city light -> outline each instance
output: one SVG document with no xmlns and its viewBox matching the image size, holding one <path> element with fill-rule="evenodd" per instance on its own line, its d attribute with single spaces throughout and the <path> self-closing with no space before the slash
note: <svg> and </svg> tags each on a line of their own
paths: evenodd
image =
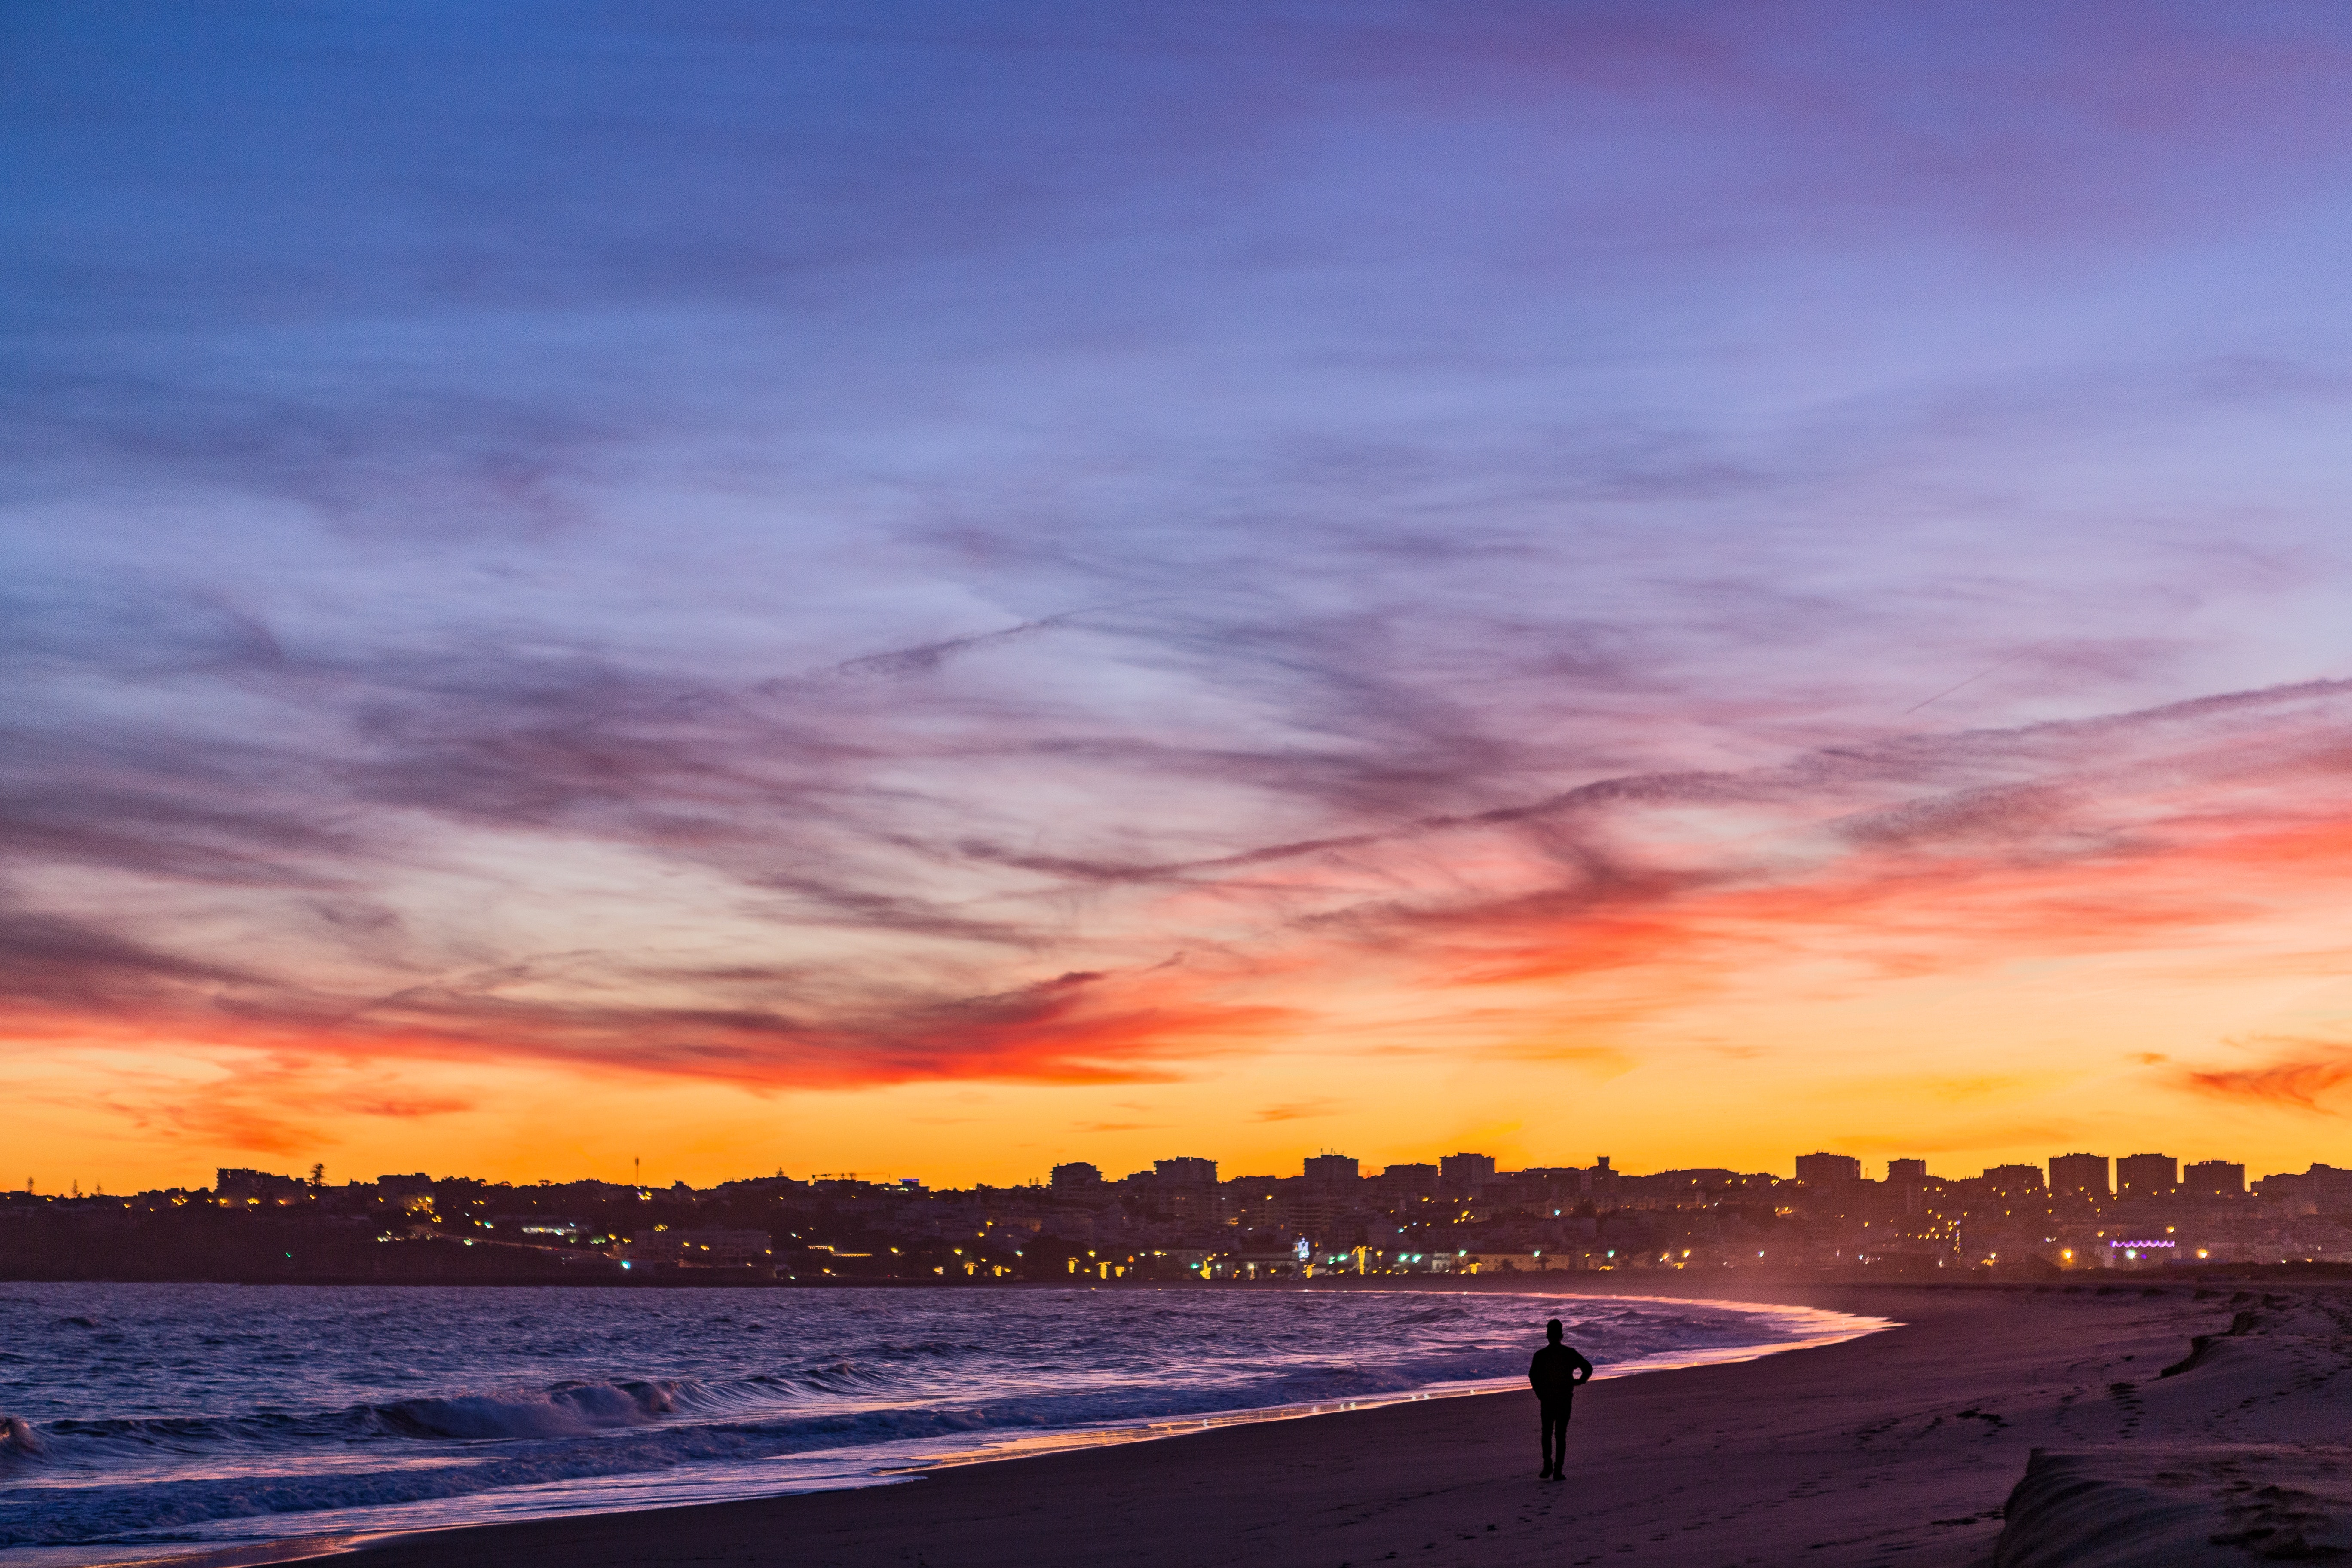
<svg viewBox="0 0 2352 1568">
<path fill-rule="evenodd" d="M 2049 1279 L 2073 1271 L 2352 1259 L 2352 1172 L 2325 1165 L 2244 1183 L 2242 1167 L 2214 1161 L 2189 1166 L 2198 1184 L 2177 1181 L 2178 1161 L 2147 1154 L 2116 1163 L 2077 1152 L 2040 1167 L 2002 1165 L 1972 1176 L 1927 1174 L 1923 1161 L 1894 1161 L 1884 1180 L 1864 1177 L 1858 1160 L 1822 1152 L 1799 1158 L 1800 1177 L 1716 1168 L 1636 1173 L 1608 1163 L 1507 1169 L 1484 1154 L 1365 1172 L 1340 1155 L 1297 1175 L 1220 1178 L 1214 1161 L 1187 1156 L 1118 1179 L 1087 1165 L 1057 1165 L 1048 1180 L 1018 1187 L 935 1188 L 910 1179 L 755 1177 L 702 1191 L 572 1183 L 519 1186 L 415 1173 L 336 1186 L 248 1169 L 220 1169 L 213 1187 L 121 1196 L 24 1191 L 0 1196 L 11 1215 L 46 1223 L 0 1226 L 0 1247 L 71 1246 L 81 1224 L 142 1215 L 141 1255 L 184 1257 L 186 1272 L 215 1278 L 245 1237 L 280 1240 L 267 1277 L 438 1278 L 824 1280 L 876 1279 L 1249 1282 L 1391 1274 L 1475 1276 L 1757 1269 L 1898 1276 L 1973 1268 L 2000 1279 Z M 352 1246 L 398 1252 L 364 1266 L 347 1260 Z M 235 1237 L 202 1228 L 224 1214 L 238 1216 Z"/>
</svg>

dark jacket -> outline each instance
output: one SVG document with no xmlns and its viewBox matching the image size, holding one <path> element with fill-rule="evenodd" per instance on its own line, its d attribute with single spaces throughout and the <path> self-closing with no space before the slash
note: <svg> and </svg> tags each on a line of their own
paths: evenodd
<svg viewBox="0 0 2352 1568">
<path fill-rule="evenodd" d="M 1540 1399 L 1547 1403 L 1570 1401 L 1576 1384 L 1589 1379 L 1594 1372 L 1591 1363 L 1573 1349 L 1564 1344 L 1549 1344 L 1535 1352 L 1528 1372 L 1529 1383 Z"/>
</svg>

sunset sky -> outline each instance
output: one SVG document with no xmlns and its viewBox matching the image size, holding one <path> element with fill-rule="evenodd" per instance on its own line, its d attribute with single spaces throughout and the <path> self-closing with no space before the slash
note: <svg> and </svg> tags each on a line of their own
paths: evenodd
<svg viewBox="0 0 2352 1568">
<path fill-rule="evenodd" d="M 1476 1148 L 1520 1163 L 1789 1169 L 1801 1151 L 1925 1156 L 1939 1175 L 2074 1149 L 2245 1159 L 2257 1174 L 2352 1154 L 2352 12 L 2295 5 L 1279 4 L 169 4 L 13 7 L 0 22 L 9 179 L 0 235 L 0 1184 L 205 1185 L 215 1165 L 626 1180 L 845 1171 L 957 1184 L 1189 1153 L 1274 1173 L 1326 1147 L 1379 1164 Z"/>
</svg>

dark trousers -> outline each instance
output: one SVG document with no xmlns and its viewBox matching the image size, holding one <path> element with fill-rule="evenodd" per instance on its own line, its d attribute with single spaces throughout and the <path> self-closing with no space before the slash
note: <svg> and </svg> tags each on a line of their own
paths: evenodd
<svg viewBox="0 0 2352 1568">
<path fill-rule="evenodd" d="M 1563 1467 L 1568 1429 L 1572 1407 L 1571 1397 L 1541 1400 L 1541 1437 L 1544 1469 L 1549 1472 L 1559 1472 Z"/>
</svg>

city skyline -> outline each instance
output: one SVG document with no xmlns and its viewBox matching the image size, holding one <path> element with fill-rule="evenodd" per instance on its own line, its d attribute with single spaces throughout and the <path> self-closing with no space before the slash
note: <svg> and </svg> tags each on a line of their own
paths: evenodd
<svg viewBox="0 0 2352 1568">
<path fill-rule="evenodd" d="M 1647 1173 L 1599 1153 L 1589 1166 L 1569 1162 L 1513 1168 L 1486 1152 L 1459 1151 L 1422 1160 L 1375 1163 L 1329 1148 L 1298 1157 L 1297 1177 L 1371 1181 L 1424 1173 L 1451 1184 L 1527 1174 L 1591 1171 L 1629 1177 L 1718 1173 L 1817 1184 L 1834 1180 L 1967 1182 L 2025 1170 L 2052 1192 L 2127 1197 L 2135 1187 L 2244 1194 L 2260 1180 L 2300 1175 L 2288 1171 L 2251 1179 L 2248 1163 L 2218 1156 L 2191 1160 L 2157 1151 L 2104 1155 L 2082 1150 L 2047 1155 L 2041 1162 L 1988 1166 L 1972 1177 L 1931 1171 L 1927 1158 L 1895 1155 L 1883 1162 L 1885 1176 L 1872 1178 L 1863 1159 L 1827 1149 L 1787 1157 L 1782 1170 L 1744 1172 L 1719 1165 L 1680 1166 Z M 1197 1179 L 1211 1183 L 1291 1178 L 1279 1172 L 1227 1171 L 1227 1163 L 1211 1156 L 1162 1154 L 1124 1175 L 1091 1161 L 1069 1160 L 1013 1184 L 1066 1189 L 1140 1181 Z M 330 1184 L 321 1161 L 304 1176 L 250 1167 L 219 1167 L 215 1176 L 273 1184 L 285 1189 L 404 1183 L 429 1185 L 434 1179 L 428 1173 L 379 1173 L 372 1179 L 341 1175 Z M 916 1173 L 811 1170 L 801 1181 L 952 1187 Z M 600 1176 L 539 1176 L 509 1184 L 520 1189 L 583 1182 L 652 1191 L 689 1182 L 644 1181 L 642 1169 L 634 1169 L 628 1183 L 609 1183 Z M 203 1191 L 204 1184 L 191 1183 L 151 1191 Z M 717 1184 L 765 1178 L 739 1173 Z M 32 1195 L 41 1191 L 29 1177 L 21 1191 Z M 446 1180 L 478 1182 L 483 1178 L 452 1173 Z M 110 1195 L 94 1184 L 87 1195 Z M 82 1195 L 79 1180 L 68 1180 L 76 1195 Z M 39 1195 L 67 1195 L 56 1187 Z"/>
<path fill-rule="evenodd" d="M 264 1162 L 712 1179 L 746 1168 L 893 1168 L 1000 1184 L 1081 1152 L 1124 1168 L 1178 1145 L 1272 1169 L 1321 1146 L 1761 1169 L 1797 1145 L 1987 1166 L 2138 1133 L 2280 1171 L 2352 1155 L 2352 951 L 2340 911 L 2352 861 L 2352 576 L 2341 257 L 2352 220 L 2352 17 L 2314 9 L 1994 5 L 1933 16 L 1857 4 L 1085 7 L 978 4 L 643 11 L 192 7 L 142 0 L 14 16 L 5 132 L 25 155 L 1 256 L 0 487 L 0 1084 L 23 1170 L 127 1191 Z"/>
<path fill-rule="evenodd" d="M 744 1176 L 703 1187 L 582 1181 L 515 1184 L 421 1171 L 334 1182 L 244 1167 L 217 1169 L 209 1187 L 119 1194 L 0 1194 L 0 1277 L 352 1283 L 857 1284 L 887 1281 L 944 1285 L 1250 1283 L 1338 1275 L 1763 1274 L 1777 1279 L 2044 1280 L 2092 1271 L 2193 1270 L 2192 1279 L 2352 1267 L 2352 1170 L 2326 1164 L 2249 1180 L 2242 1163 L 2072 1152 L 1960 1176 L 1929 1173 L 1922 1158 L 1891 1159 L 1883 1180 L 1868 1179 L 1856 1157 L 1822 1151 L 1793 1156 L 1796 1177 L 1712 1167 L 1636 1173 L 1611 1164 L 1507 1170 L 1489 1152 L 1463 1152 L 1371 1171 L 1346 1153 L 1307 1155 L 1297 1172 L 1226 1173 L 1205 1155 L 1166 1155 L 1124 1176 L 1070 1161 L 1033 1184 L 960 1187 L 833 1173 Z"/>
</svg>

